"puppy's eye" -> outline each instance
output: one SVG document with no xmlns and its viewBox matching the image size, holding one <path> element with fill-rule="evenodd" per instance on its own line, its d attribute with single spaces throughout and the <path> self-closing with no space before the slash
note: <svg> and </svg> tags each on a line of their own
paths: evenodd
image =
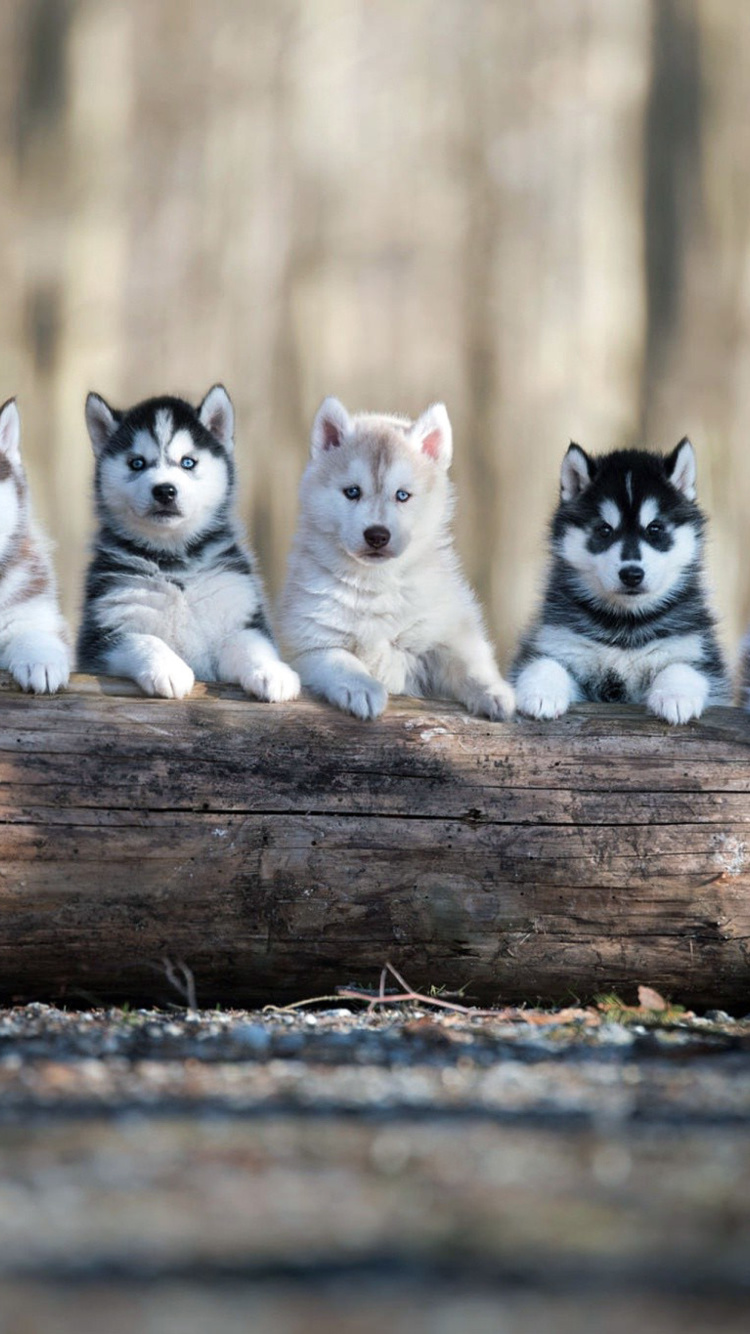
<svg viewBox="0 0 750 1334">
<path fill-rule="evenodd" d="M 146 460 L 141 456 L 134 456 L 128 460 L 128 467 L 135 472 L 141 472 L 146 466 Z"/>
<path fill-rule="evenodd" d="M 403 503 L 409 500 L 412 494 L 402 488 L 397 490 L 395 494 L 396 501 Z"/>
<path fill-rule="evenodd" d="M 186 470 L 190 470 L 196 467 L 197 461 L 194 457 L 188 456 L 184 456 L 181 460 L 180 466 Z"/>
<path fill-rule="evenodd" d="M 594 532 L 596 536 L 602 539 L 606 539 L 612 535 L 613 529 L 611 525 L 603 521 L 596 524 L 594 528 Z"/>
<path fill-rule="evenodd" d="M 361 495 L 361 489 L 358 485 L 353 485 L 343 489 L 343 493 L 345 497 L 353 501 L 360 499 Z"/>
<path fill-rule="evenodd" d="M 665 528 L 663 521 L 658 520 L 654 520 L 646 527 L 646 532 L 649 537 L 658 537 L 664 534 Z"/>
</svg>

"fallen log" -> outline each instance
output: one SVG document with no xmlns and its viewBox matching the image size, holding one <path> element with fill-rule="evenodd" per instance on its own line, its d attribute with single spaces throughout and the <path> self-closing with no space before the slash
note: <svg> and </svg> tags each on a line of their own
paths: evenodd
<svg viewBox="0 0 750 1334">
<path fill-rule="evenodd" d="M 556 723 L 490 724 L 440 702 L 393 701 L 382 721 L 364 725 L 310 699 L 279 707 L 251 702 L 233 688 L 200 686 L 186 702 L 145 699 L 128 682 L 78 676 L 66 694 L 29 699 L 4 678 L 0 686 L 0 1000 L 54 999 L 72 1004 L 180 1000 L 168 976 L 202 1004 L 245 1005 L 333 994 L 337 985 L 375 986 L 387 959 L 419 990 L 459 991 L 468 1002 L 560 1002 L 613 990 L 628 1001 L 643 982 L 684 1004 L 750 1011 L 750 719 L 735 709 L 710 709 L 704 719 L 676 730 L 625 706 L 583 706 Z"/>
</svg>

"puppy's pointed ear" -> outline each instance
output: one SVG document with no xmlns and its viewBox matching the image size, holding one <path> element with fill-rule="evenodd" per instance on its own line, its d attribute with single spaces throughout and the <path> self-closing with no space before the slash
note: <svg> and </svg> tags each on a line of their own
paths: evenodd
<svg viewBox="0 0 750 1334">
<path fill-rule="evenodd" d="M 450 465 L 452 457 L 452 429 L 447 410 L 444 404 L 439 402 L 429 406 L 409 430 L 410 440 L 426 455 L 447 470 Z"/>
<path fill-rule="evenodd" d="M 665 460 L 665 468 L 668 479 L 687 499 L 692 501 L 696 499 L 696 464 L 694 450 L 689 438 L 685 437 Z"/>
<path fill-rule="evenodd" d="M 198 413 L 200 422 L 227 452 L 232 452 L 234 445 L 234 410 L 229 396 L 222 384 L 216 384 L 208 392 L 199 406 Z"/>
<path fill-rule="evenodd" d="M 87 396 L 85 411 L 86 422 L 95 456 L 99 457 L 116 429 L 120 419 L 120 414 L 113 411 L 101 396 L 92 392 Z"/>
<path fill-rule="evenodd" d="M 336 397 L 327 397 L 320 406 L 316 414 L 311 431 L 311 457 L 316 458 L 327 450 L 340 447 L 350 435 L 352 430 L 351 418 L 342 403 Z"/>
<path fill-rule="evenodd" d="M 20 418 L 15 399 L 11 398 L 0 409 L 0 450 L 8 459 L 12 463 L 18 464 L 20 460 Z"/>
<path fill-rule="evenodd" d="M 594 468 L 592 460 L 578 444 L 571 443 L 561 465 L 560 488 L 561 501 L 566 502 L 576 499 L 589 485 L 593 477 Z"/>
</svg>

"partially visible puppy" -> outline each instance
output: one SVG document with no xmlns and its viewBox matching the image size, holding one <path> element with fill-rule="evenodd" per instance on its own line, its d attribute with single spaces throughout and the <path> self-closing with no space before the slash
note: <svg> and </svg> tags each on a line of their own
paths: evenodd
<svg viewBox="0 0 750 1334">
<path fill-rule="evenodd" d="M 84 612 L 77 646 L 81 670 L 126 676 L 135 680 L 146 694 L 180 698 L 188 694 L 196 678 L 235 683 L 261 700 L 290 700 L 299 694 L 299 678 L 279 657 L 268 622 L 262 585 L 234 512 L 233 409 L 226 389 L 216 384 L 196 409 L 180 398 L 154 398 L 125 411 L 113 411 L 98 394 L 88 395 L 86 419 L 96 459 L 95 493 L 99 525 L 86 582 Z"/>
<path fill-rule="evenodd" d="M 20 455 L 20 420 L 15 400 L 11 399 L 0 408 L 0 666 L 8 670 L 24 690 L 40 693 L 53 693 L 68 683 L 71 659 L 66 627 L 58 606 L 55 580 L 46 540 L 35 526 L 31 513 L 28 487 Z"/>
<path fill-rule="evenodd" d="M 560 503 L 551 523 L 550 564 L 542 609 L 520 644 L 512 672 L 520 712 L 536 718 L 554 718 L 564 713 L 572 702 L 583 700 L 642 702 L 656 715 L 675 725 L 699 716 L 706 705 L 730 702 L 729 683 L 704 585 L 703 556 L 704 517 L 696 503 L 696 469 L 692 444 L 685 438 L 668 457 L 634 449 L 592 458 L 572 443 L 562 463 Z"/>
<path fill-rule="evenodd" d="M 304 684 L 338 707 L 364 720 L 379 716 L 385 708 L 389 693 L 456 699 L 472 712 L 493 719 L 509 718 L 514 708 L 513 692 L 498 671 L 475 598 L 459 568 L 450 529 L 454 495 L 447 475 L 452 453 L 451 426 L 443 404 L 432 405 L 416 422 L 397 416 L 373 414 L 350 415 L 336 398 L 325 399 L 312 427 L 310 459 L 301 484 L 300 515 L 281 604 L 280 629 Z"/>
</svg>

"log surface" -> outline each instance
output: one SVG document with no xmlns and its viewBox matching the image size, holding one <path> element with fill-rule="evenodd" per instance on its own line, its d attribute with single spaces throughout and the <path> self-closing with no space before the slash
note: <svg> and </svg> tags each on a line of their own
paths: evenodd
<svg viewBox="0 0 750 1334">
<path fill-rule="evenodd" d="M 5 681 L 0 692 L 0 998 L 86 1001 L 179 999 L 166 981 L 164 959 L 187 964 L 201 1004 L 277 1003 L 325 993 L 352 982 L 373 986 L 388 959 L 418 988 L 460 989 L 480 1003 L 582 999 L 612 989 L 629 999 L 638 983 L 649 983 L 681 1003 L 750 1010 L 750 719 L 737 710 L 717 709 L 679 730 L 620 706 L 581 706 L 560 722 L 492 724 L 441 702 L 392 701 L 383 720 L 366 725 L 308 699 L 284 707 L 253 703 L 231 688 L 201 687 L 185 702 L 144 699 L 124 682 L 76 676 L 69 692 L 53 698 L 28 698 Z"/>
</svg>

